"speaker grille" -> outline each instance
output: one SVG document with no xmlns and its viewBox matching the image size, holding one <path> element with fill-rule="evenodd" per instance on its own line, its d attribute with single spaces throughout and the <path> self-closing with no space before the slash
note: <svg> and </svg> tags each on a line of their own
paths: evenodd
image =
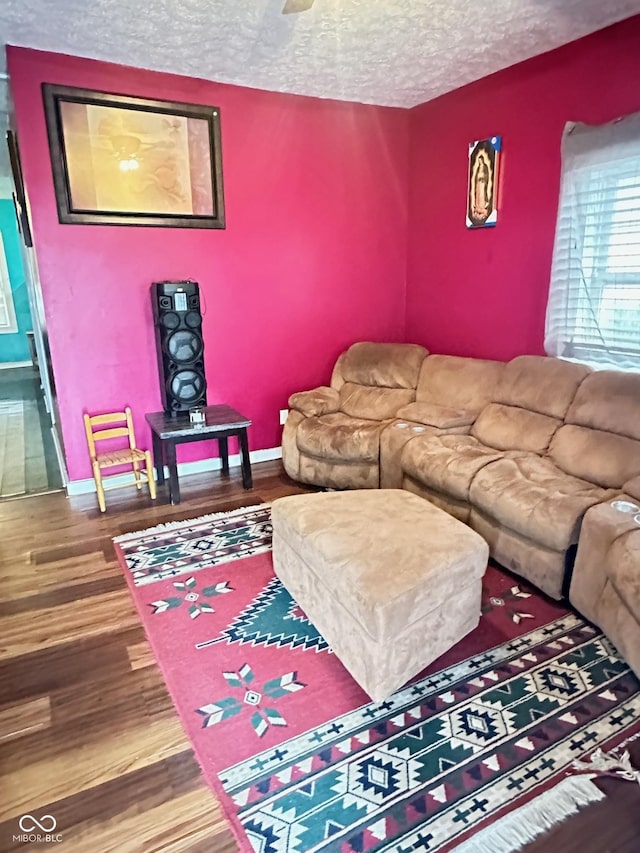
<svg viewBox="0 0 640 853">
<path fill-rule="evenodd" d="M 167 339 L 166 348 L 169 355 L 174 361 L 180 364 L 190 363 L 195 361 L 200 358 L 203 352 L 203 344 L 200 336 L 189 330 L 182 329 L 170 334 Z"/>
<path fill-rule="evenodd" d="M 167 313 L 162 314 L 159 319 L 162 326 L 169 330 L 177 329 L 180 325 L 180 318 L 178 314 L 172 311 L 168 311 Z"/>
<path fill-rule="evenodd" d="M 172 397 L 181 404 L 192 404 L 199 399 L 205 389 L 205 383 L 204 378 L 201 372 L 191 369 L 181 369 L 170 377 L 168 384 L 168 389 Z"/>
</svg>

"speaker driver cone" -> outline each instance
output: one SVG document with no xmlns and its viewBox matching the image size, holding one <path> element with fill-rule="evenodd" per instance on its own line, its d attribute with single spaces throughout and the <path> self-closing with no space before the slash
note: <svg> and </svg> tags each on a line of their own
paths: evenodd
<svg viewBox="0 0 640 853">
<path fill-rule="evenodd" d="M 178 328 L 180 325 L 180 319 L 177 313 L 171 311 L 166 313 L 161 316 L 160 321 L 163 327 L 170 330 Z"/>
<path fill-rule="evenodd" d="M 168 384 L 168 389 L 173 397 L 182 403 L 189 403 L 200 398 L 206 386 L 205 380 L 202 374 L 193 370 L 187 369 L 182 369 L 172 376 Z"/>
<path fill-rule="evenodd" d="M 167 352 L 174 361 L 181 364 L 193 362 L 201 356 L 203 351 L 203 345 L 202 340 L 199 336 L 188 330 L 183 329 L 175 332 L 168 337 L 166 343 Z"/>
<path fill-rule="evenodd" d="M 186 313 L 184 318 L 184 322 L 187 327 L 194 329 L 200 327 L 201 323 L 201 316 L 199 312 L 195 311 L 190 311 Z"/>
</svg>

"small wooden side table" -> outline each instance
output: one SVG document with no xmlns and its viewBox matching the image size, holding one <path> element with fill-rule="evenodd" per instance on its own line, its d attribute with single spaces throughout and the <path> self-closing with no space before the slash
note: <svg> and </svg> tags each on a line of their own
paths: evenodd
<svg viewBox="0 0 640 853">
<path fill-rule="evenodd" d="M 169 490 L 171 504 L 180 504 L 180 494 L 176 458 L 176 445 L 209 439 L 217 439 L 223 474 L 229 474 L 228 437 L 237 435 L 241 456 L 241 466 L 243 485 L 245 489 L 252 489 L 252 476 L 247 437 L 247 428 L 252 424 L 251 420 L 227 405 L 204 406 L 205 422 L 200 424 L 191 423 L 187 413 L 173 417 L 165 412 L 147 413 L 145 417 L 152 431 L 154 460 L 158 485 L 164 484 L 164 464 L 167 464 L 169 471 Z"/>
</svg>

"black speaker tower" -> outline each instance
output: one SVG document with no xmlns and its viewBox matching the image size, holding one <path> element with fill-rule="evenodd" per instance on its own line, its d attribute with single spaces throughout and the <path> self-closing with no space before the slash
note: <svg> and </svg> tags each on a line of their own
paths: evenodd
<svg viewBox="0 0 640 853">
<path fill-rule="evenodd" d="M 204 364 L 204 343 L 202 333 L 202 318 L 198 282 L 188 280 L 156 282 L 151 285 L 151 292 L 162 403 L 165 412 L 174 415 L 187 412 L 193 407 L 206 405 L 206 382 Z"/>
</svg>

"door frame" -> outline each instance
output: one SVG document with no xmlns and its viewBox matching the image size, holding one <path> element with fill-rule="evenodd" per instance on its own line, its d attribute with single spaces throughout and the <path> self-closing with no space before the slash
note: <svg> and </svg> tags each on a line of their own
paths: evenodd
<svg viewBox="0 0 640 853">
<path fill-rule="evenodd" d="M 45 311 L 36 253 L 33 243 L 30 221 L 28 197 L 24 183 L 17 137 L 14 129 L 8 128 L 6 135 L 6 141 L 9 151 L 13 185 L 15 190 L 13 198 L 18 230 L 21 236 L 20 244 L 27 292 L 32 321 L 34 346 L 37 358 L 37 366 L 46 409 L 50 418 L 53 438 L 64 487 L 69 483 L 58 411 L 55 381 L 48 339 Z"/>
</svg>

